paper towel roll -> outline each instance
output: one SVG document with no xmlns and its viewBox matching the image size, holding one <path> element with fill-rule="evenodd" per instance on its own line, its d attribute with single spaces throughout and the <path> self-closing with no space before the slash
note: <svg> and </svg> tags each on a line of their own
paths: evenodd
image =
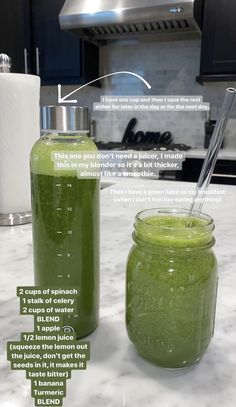
<svg viewBox="0 0 236 407">
<path fill-rule="evenodd" d="M 0 73 L 0 214 L 5 214 L 30 211 L 31 206 L 30 201 L 30 152 L 33 145 L 40 136 L 39 101 L 40 95 L 40 78 L 36 76 L 30 75 L 7 73 Z"/>
</svg>

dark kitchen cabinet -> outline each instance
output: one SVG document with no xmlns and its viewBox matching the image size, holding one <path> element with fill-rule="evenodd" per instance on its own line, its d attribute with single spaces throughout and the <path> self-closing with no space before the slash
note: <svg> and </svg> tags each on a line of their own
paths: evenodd
<svg viewBox="0 0 236 407">
<path fill-rule="evenodd" d="M 31 43 L 30 20 L 30 0 L 8 0 L 1 2 L 0 23 L 0 53 L 4 53 L 8 55 L 12 58 L 12 72 L 19 73 L 26 73 L 31 70 L 29 58 Z"/>
<path fill-rule="evenodd" d="M 236 0 L 205 0 L 204 9 L 201 56 L 200 75 L 197 79 L 200 83 L 207 81 L 230 81 L 236 80 Z"/>
<path fill-rule="evenodd" d="M 70 84 L 92 80 L 99 76 L 98 64 L 99 58 L 99 52 L 98 47 L 86 43 L 73 34 L 61 30 L 58 17 L 65 0 L 31 0 L 32 10 L 32 33 L 34 49 L 34 71 L 41 76 L 42 84 L 52 84 L 57 83 Z M 91 60 L 87 68 L 86 61 Z"/>
<path fill-rule="evenodd" d="M 236 160 L 218 160 L 215 167 L 211 182 L 213 184 L 221 184 L 236 185 Z M 197 182 L 203 165 L 204 160 L 202 159 L 191 158 L 187 158 L 183 163 L 182 171 L 177 171 L 177 180 L 182 181 L 193 182 Z"/>
<path fill-rule="evenodd" d="M 42 85 L 71 84 L 83 84 L 99 77 L 99 48 L 92 44 L 83 41 L 73 34 L 61 30 L 58 17 L 65 0 L 7 0 L 1 5 L 0 24 L 0 51 L 8 54 L 12 58 L 13 64 L 12 72 L 27 73 L 40 75 L 41 79 Z"/>
</svg>

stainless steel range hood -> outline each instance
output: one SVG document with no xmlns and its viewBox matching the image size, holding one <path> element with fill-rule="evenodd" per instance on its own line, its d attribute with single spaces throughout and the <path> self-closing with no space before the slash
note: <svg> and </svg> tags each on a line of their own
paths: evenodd
<svg viewBox="0 0 236 407">
<path fill-rule="evenodd" d="M 95 43 L 102 43 L 108 40 L 132 37 L 160 36 L 167 33 L 184 33 L 186 34 L 199 32 L 199 21 L 197 21 L 201 13 L 198 6 L 202 4 L 202 0 L 183 0 L 181 1 L 173 0 L 75 0 L 66 0 L 59 17 L 61 28 L 67 30 L 72 30 L 80 36 Z"/>
</svg>

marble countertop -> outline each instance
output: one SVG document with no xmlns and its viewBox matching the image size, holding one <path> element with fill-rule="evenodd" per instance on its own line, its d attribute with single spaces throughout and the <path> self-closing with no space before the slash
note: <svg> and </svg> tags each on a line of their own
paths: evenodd
<svg viewBox="0 0 236 407">
<path fill-rule="evenodd" d="M 236 278 L 235 270 L 236 264 L 236 215 L 235 211 L 236 195 L 236 186 L 223 186 L 224 194 L 221 203 L 213 202 L 205 204 L 204 210 L 214 218 L 216 226 L 215 234 L 216 240 L 215 252 L 219 263 L 219 285 L 215 335 L 207 352 L 199 363 L 190 368 L 170 371 L 153 366 L 138 356 L 129 341 L 125 329 L 125 267 L 127 255 L 132 244 L 131 236 L 135 214 L 142 209 L 159 205 L 136 199 L 130 202 L 115 202 L 125 189 L 133 198 L 138 192 L 155 193 L 161 190 L 168 191 L 167 196 L 174 189 L 178 191 L 185 190 L 186 194 L 193 189 L 193 184 L 162 181 L 138 180 L 113 180 L 111 186 L 101 192 L 101 311 L 99 328 L 88 338 L 91 342 L 91 357 L 87 371 L 74 371 L 67 385 L 67 397 L 64 402 L 64 407 L 225 407 L 234 407 L 236 399 Z M 30 381 L 26 381 L 24 371 L 11 371 L 6 358 L 6 342 L 10 340 L 19 340 L 21 332 L 32 330 L 33 325 L 31 317 L 20 316 L 18 299 L 16 297 L 16 286 L 33 285 L 33 275 L 31 225 L 14 227 L 0 227 L 0 271 L 1 275 L 0 296 L 0 407 L 32 407 L 34 403 L 30 395 Z M 213 189 L 223 187 L 214 185 Z M 167 206 L 165 203 L 158 206 Z"/>
<path fill-rule="evenodd" d="M 218 156 L 218 160 L 236 160 L 236 149 L 230 149 L 224 148 L 222 149 L 221 149 Z M 205 158 L 207 150 L 202 148 L 203 149 L 199 149 L 193 148 L 192 149 L 187 151 L 186 154 L 186 158 Z"/>
</svg>

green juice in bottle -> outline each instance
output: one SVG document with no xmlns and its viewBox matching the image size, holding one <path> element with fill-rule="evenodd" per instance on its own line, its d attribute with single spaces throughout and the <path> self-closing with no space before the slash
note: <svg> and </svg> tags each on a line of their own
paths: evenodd
<svg viewBox="0 0 236 407">
<path fill-rule="evenodd" d="M 100 179 L 86 179 L 78 178 L 77 169 L 65 168 L 65 164 L 70 164 L 70 160 L 63 159 L 78 152 L 96 152 L 96 146 L 88 136 L 86 114 L 86 109 L 75 107 L 63 107 L 46 107 L 42 108 L 44 115 L 43 126 L 45 133 L 34 146 L 31 153 L 31 180 L 32 202 L 33 242 L 35 284 L 42 287 L 77 288 L 79 293 L 78 298 L 78 313 L 74 316 L 63 316 L 64 331 L 69 332 L 76 332 L 77 338 L 85 337 L 97 327 L 99 315 L 99 207 Z M 54 159 L 56 153 L 63 158 L 60 166 L 56 167 Z M 63 115 L 67 117 L 68 123 L 61 123 Z M 56 121 L 56 125 L 52 122 Z"/>
</svg>

